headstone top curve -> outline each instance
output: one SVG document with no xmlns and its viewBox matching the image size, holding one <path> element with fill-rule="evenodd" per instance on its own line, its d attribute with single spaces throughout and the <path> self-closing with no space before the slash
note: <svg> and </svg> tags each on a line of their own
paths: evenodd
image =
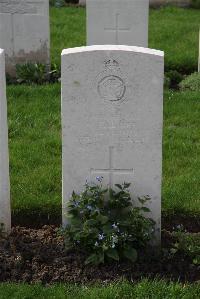
<svg viewBox="0 0 200 299">
<path fill-rule="evenodd" d="M 63 50 L 61 56 L 71 54 L 88 52 L 97 51 L 123 51 L 130 52 L 141 53 L 146 54 L 159 56 L 164 57 L 164 53 L 163 51 L 147 48 L 134 46 L 120 45 L 94 45 L 90 46 L 86 46 L 64 49 Z"/>
</svg>

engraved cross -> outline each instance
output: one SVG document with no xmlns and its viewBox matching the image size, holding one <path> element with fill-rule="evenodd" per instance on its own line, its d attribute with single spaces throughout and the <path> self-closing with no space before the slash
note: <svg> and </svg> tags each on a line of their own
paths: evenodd
<svg viewBox="0 0 200 299">
<path fill-rule="evenodd" d="M 115 173 L 120 174 L 132 174 L 133 172 L 133 168 L 126 169 L 120 168 L 115 168 L 114 165 L 113 158 L 114 152 L 114 148 L 115 147 L 111 146 L 109 148 L 109 168 L 100 169 L 96 169 L 92 168 L 91 170 L 91 174 L 109 174 L 109 187 L 112 188 L 113 186 L 113 176 Z"/>
<path fill-rule="evenodd" d="M 119 42 L 119 35 L 120 31 L 130 31 L 130 27 L 124 27 L 124 28 L 119 26 L 119 18 L 120 14 L 118 13 L 116 13 L 115 18 L 115 25 L 112 29 L 112 27 L 105 27 L 104 30 L 107 31 L 114 31 L 115 33 L 115 42 L 118 46 Z"/>
<path fill-rule="evenodd" d="M 2 2 L 0 2 L 0 14 L 10 14 L 11 16 L 11 31 L 12 29 L 11 38 L 12 46 L 13 56 L 15 52 L 14 34 L 14 30 L 15 26 L 14 21 L 14 15 L 18 13 L 19 14 L 37 14 L 37 8 L 34 6 L 35 2 L 29 2 L 25 0 L 21 1 L 9 2 L 6 1 Z M 38 3 L 42 3 L 40 2 L 38 1 Z"/>
</svg>

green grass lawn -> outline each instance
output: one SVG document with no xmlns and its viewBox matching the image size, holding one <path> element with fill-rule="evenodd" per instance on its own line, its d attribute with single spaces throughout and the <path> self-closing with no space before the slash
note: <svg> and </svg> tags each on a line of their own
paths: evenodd
<svg viewBox="0 0 200 299">
<path fill-rule="evenodd" d="M 154 281 L 144 280 L 136 284 L 131 284 L 124 282 L 107 285 L 103 286 L 101 285 L 93 286 L 89 286 L 57 285 L 46 287 L 39 285 L 29 286 L 31 285 L 4 284 L 0 284 L 0 291 L 1 299 L 36 299 L 46 299 L 44 298 L 53 299 L 53 298 L 60 299 L 127 299 L 133 298 L 134 299 L 182 299 L 180 298 L 189 299 L 198 299 L 200 292 L 200 284 L 183 285 L 178 283 L 169 283 L 162 281 L 156 280 Z"/>
<path fill-rule="evenodd" d="M 163 199 L 163 209 L 169 212 L 170 210 L 179 214 L 180 213 L 186 214 L 190 211 L 194 213 L 200 213 L 200 133 L 200 121 L 199 117 L 200 113 L 200 93 L 191 92 L 173 92 L 169 91 L 165 93 L 164 110 L 163 162 L 163 191 L 162 195 Z"/>
<path fill-rule="evenodd" d="M 60 84 L 36 86 L 20 85 L 22 86 L 8 86 L 7 92 L 8 97 L 10 152 L 10 166 L 12 203 L 13 213 L 25 219 L 27 215 L 29 220 L 31 214 L 36 215 L 38 220 L 45 215 L 49 214 L 50 217 L 57 217 L 61 212 L 61 136 L 60 113 Z M 200 94 L 193 92 L 178 92 L 166 91 L 164 105 L 163 172 L 163 183 L 162 202 L 163 210 L 169 213 L 174 212 L 187 214 L 200 212 L 200 183 L 199 179 L 200 175 L 200 140 L 199 136 L 200 128 L 200 121 L 199 117 L 200 113 Z"/>
<path fill-rule="evenodd" d="M 150 9 L 149 36 L 149 47 L 164 50 L 165 52 L 165 70 L 174 69 L 184 72 L 190 72 L 197 70 L 198 52 L 198 33 L 200 21 L 200 10 L 190 9 L 184 9 L 172 7 L 166 7 L 168 8 L 156 9 Z M 62 49 L 72 47 L 81 46 L 86 44 L 86 14 L 84 8 L 70 7 L 65 8 L 51 8 L 50 12 L 51 14 L 51 55 L 52 63 L 60 64 L 60 54 Z"/>
<path fill-rule="evenodd" d="M 44 214 L 60 214 L 61 202 L 61 140 L 60 117 L 60 84 L 53 85 L 33 86 L 9 86 L 7 90 L 8 98 L 9 137 L 10 141 L 10 165 L 12 209 L 14 213 L 20 215 L 25 219 L 33 214 L 38 216 Z"/>
</svg>

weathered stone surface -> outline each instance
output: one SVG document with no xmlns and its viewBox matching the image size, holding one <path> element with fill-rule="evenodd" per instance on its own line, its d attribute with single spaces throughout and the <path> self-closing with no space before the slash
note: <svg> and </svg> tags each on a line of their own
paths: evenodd
<svg viewBox="0 0 200 299">
<path fill-rule="evenodd" d="M 73 190 L 80 192 L 86 180 L 95 180 L 96 176 L 100 175 L 104 176 L 104 184 L 113 187 L 115 183 L 132 182 L 130 190 L 133 197 L 149 195 L 151 198 L 150 207 L 152 211 L 152 216 L 157 224 L 156 231 L 158 243 L 160 239 L 161 198 L 162 156 L 162 125 L 163 83 L 164 61 L 163 52 L 144 48 L 112 45 L 110 46 L 96 46 L 67 49 L 62 51 L 62 114 L 63 166 L 63 215 L 65 214 L 67 201 L 70 197 Z M 62 220 L 65 224 L 65 215 Z"/>
<path fill-rule="evenodd" d="M 49 0 L 0 0 L 0 47 L 6 50 L 6 72 L 14 76 L 15 72 L 15 65 L 19 63 L 32 62 L 38 62 L 48 64 L 50 63 L 49 48 Z"/>
<path fill-rule="evenodd" d="M 4 51 L 0 48 L 0 225 L 2 222 L 5 226 L 6 231 L 9 231 L 11 226 L 10 202 L 10 194 L 9 173 L 9 169 L 8 146 L 8 140 L 7 117 L 7 106 L 6 95 L 5 72 L 5 60 Z"/>
<path fill-rule="evenodd" d="M 148 47 L 148 30 L 149 8 L 149 0 L 108 0 L 87 0 L 87 45 L 99 45 L 106 44 L 127 45 Z"/>
</svg>

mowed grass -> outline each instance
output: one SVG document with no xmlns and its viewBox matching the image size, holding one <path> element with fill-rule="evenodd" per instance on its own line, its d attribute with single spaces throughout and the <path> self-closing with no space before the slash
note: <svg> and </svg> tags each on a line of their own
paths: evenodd
<svg viewBox="0 0 200 299">
<path fill-rule="evenodd" d="M 50 217 L 56 217 L 61 214 L 61 141 L 60 108 L 60 84 L 36 86 L 20 85 L 22 86 L 8 86 L 7 91 L 8 96 L 9 126 L 10 165 L 12 205 L 14 215 L 21 215 L 25 220 L 27 216 L 30 220 L 30 215 L 37 215 L 36 222 L 40 219 L 40 215 L 44 215 Z M 175 213 L 195 214 L 200 212 L 200 139 L 199 135 L 200 129 L 200 93 L 190 92 L 183 93 L 166 91 L 164 105 L 164 126 L 163 149 L 163 185 L 162 202 L 163 210 L 168 213 Z"/>
<path fill-rule="evenodd" d="M 165 52 L 165 70 L 175 69 L 181 72 L 185 73 L 190 73 L 197 69 L 198 53 L 198 48 L 200 17 L 200 10 L 196 9 L 187 9 L 172 7 L 161 8 L 163 9 L 153 10 L 150 11 L 149 36 L 149 47 L 162 50 Z"/>
<path fill-rule="evenodd" d="M 200 10 L 196 9 L 184 9 L 172 7 L 165 7 L 167 8 L 155 9 L 150 9 L 149 32 L 149 47 L 165 51 L 165 70 L 174 69 L 185 73 L 197 70 L 198 52 L 198 34 L 200 21 Z M 65 8 L 51 8 L 50 12 L 51 28 L 51 55 L 52 63 L 60 64 L 60 52 L 65 48 L 81 46 L 86 45 L 86 12 L 85 8 L 71 7 Z"/>
<path fill-rule="evenodd" d="M 51 59 L 52 63 L 57 63 L 55 64 L 60 65 L 60 56 L 63 49 L 68 48 L 81 46 L 86 45 L 86 11 L 84 8 L 72 7 L 67 7 L 65 8 L 51 8 L 50 11 L 51 45 Z"/>
<path fill-rule="evenodd" d="M 60 108 L 60 84 L 53 85 L 33 86 L 9 86 L 7 90 L 8 98 L 9 139 L 10 153 L 11 199 L 12 197 L 12 208 L 14 214 L 21 214 L 23 218 L 27 215 L 35 214 L 39 217 L 40 213 L 49 214 L 60 213 L 61 189 L 61 163 Z"/>
<path fill-rule="evenodd" d="M 126 282 L 119 282 L 114 284 L 104 285 L 88 286 L 62 285 L 56 285 L 45 287 L 41 285 L 5 284 L 0 284 L 0 289 L 1 299 L 21 299 L 25 298 L 32 299 L 44 299 L 46 298 L 51 299 L 55 298 L 60 299 L 112 299 L 127 299 L 131 298 L 136 299 L 142 299 L 146 298 L 151 299 L 195 299 L 199 298 L 200 290 L 200 284 L 188 284 L 184 285 L 179 283 L 174 283 L 170 282 L 168 283 L 163 280 L 158 280 L 152 281 L 148 280 L 144 280 L 136 284 L 130 284 Z"/>
<path fill-rule="evenodd" d="M 189 212 L 196 213 L 200 212 L 200 133 L 200 93 L 196 92 L 177 92 L 169 91 L 165 93 L 164 110 L 163 152 L 163 187 L 162 198 L 163 210 L 179 214 L 182 213 L 187 215 Z"/>
</svg>

